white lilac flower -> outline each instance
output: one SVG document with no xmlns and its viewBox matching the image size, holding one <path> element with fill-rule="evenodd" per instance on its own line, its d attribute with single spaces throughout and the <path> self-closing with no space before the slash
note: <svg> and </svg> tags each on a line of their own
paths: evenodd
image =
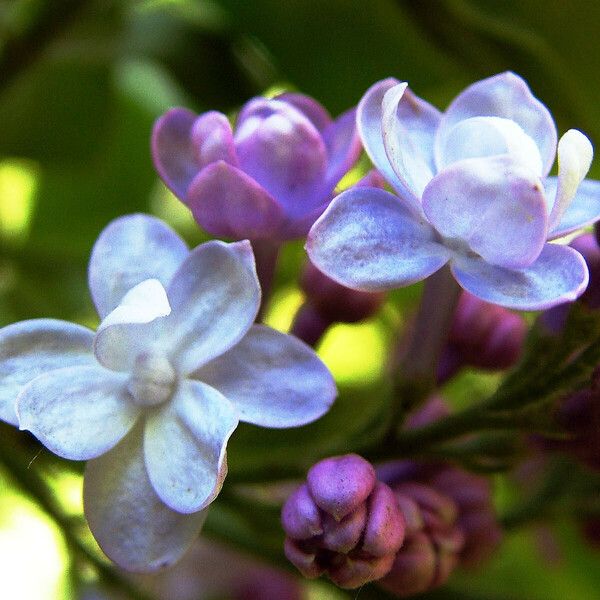
<svg viewBox="0 0 600 600">
<path fill-rule="evenodd" d="M 405 286 L 424 279 L 447 263 L 460 286 L 489 303 L 525 310 L 542 309 L 577 297 L 587 286 L 588 272 L 582 256 L 569 246 L 546 243 L 600 219 L 600 182 L 584 179 L 594 154 L 589 140 L 577 130 L 568 130 L 557 144 L 556 127 L 547 108 L 532 95 L 526 83 L 513 73 L 504 73 L 475 83 L 460 93 L 444 114 L 412 93 L 406 84 L 390 78 L 371 86 L 359 104 L 357 122 L 363 145 L 377 169 L 383 174 L 396 194 L 373 188 L 354 188 L 339 195 L 311 229 L 306 247 L 311 259 L 323 272 L 344 285 L 369 292 Z M 558 177 L 547 176 L 558 154 Z"/>
<path fill-rule="evenodd" d="M 0 416 L 10 422 L 30 431 L 52 452 L 71 460 L 88 460 L 84 478 L 84 508 L 91 530 L 108 557 L 129 570 L 151 570 L 176 561 L 194 539 L 203 524 L 207 505 L 217 496 L 226 474 L 226 443 L 239 421 L 275 428 L 300 426 L 316 419 L 327 411 L 335 396 L 335 385 L 325 366 L 308 346 L 296 339 L 254 323 L 261 297 L 250 243 L 246 241 L 229 244 L 213 240 L 189 252 L 183 241 L 161 221 L 149 216 L 135 215 L 117 219 L 103 231 L 93 250 L 89 267 L 90 291 L 102 321 L 96 334 L 84 327 L 56 320 L 31 320 L 0 329 Z"/>
</svg>

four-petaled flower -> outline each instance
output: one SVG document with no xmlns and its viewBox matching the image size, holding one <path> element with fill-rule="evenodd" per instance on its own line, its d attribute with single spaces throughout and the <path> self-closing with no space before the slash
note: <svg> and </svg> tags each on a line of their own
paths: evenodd
<svg viewBox="0 0 600 600">
<path fill-rule="evenodd" d="M 331 201 L 334 188 L 342 177 L 358 158 L 361 148 L 355 125 L 355 110 L 351 109 L 333 121 L 325 109 L 310 97 L 294 93 L 285 93 L 271 99 L 255 98 L 246 103 L 239 113 L 234 132 L 225 114 L 212 111 L 197 115 L 184 108 L 172 108 L 155 123 L 152 139 L 152 156 L 159 175 L 176 196 L 190 208 L 195 219 L 205 230 L 215 236 L 237 239 L 266 239 L 278 241 L 302 237 Z"/>
<path fill-rule="evenodd" d="M 67 459 L 88 460 L 84 481 L 84 506 L 89 525 L 99 544 L 116 563 L 130 570 L 150 570 L 174 562 L 194 539 L 203 523 L 206 506 L 217 496 L 226 473 L 226 443 L 239 421 L 275 428 L 299 426 L 314 420 L 327 411 L 335 396 L 335 385 L 327 369 L 310 348 L 294 338 L 254 323 L 261 295 L 250 245 L 247 241 L 230 244 L 213 240 L 189 252 L 184 242 L 162 222 L 150 216 L 134 215 L 117 219 L 104 230 L 94 247 L 89 268 L 90 291 L 102 321 L 96 334 L 84 327 L 57 320 L 31 320 L 0 329 L 0 408 L 3 419 L 31 431 L 48 449 Z"/>
<path fill-rule="evenodd" d="M 397 195 L 373 188 L 355 188 L 339 195 L 310 230 L 306 248 L 313 263 L 332 278 L 349 287 L 370 291 L 402 287 L 423 279 L 448 263 L 457 282 L 470 293 L 491 303 L 524 310 L 541 309 L 578 297 L 587 286 L 588 272 L 582 256 L 570 247 L 546 243 L 600 218 L 600 183 L 585 179 L 594 152 L 586 136 L 575 130 L 568 131 L 557 144 L 557 132 L 549 111 L 531 93 L 525 81 L 510 72 L 476 82 L 461 93 L 443 114 L 392 78 L 373 85 L 360 102 L 357 113 L 358 128 L 364 146 L 376 168 L 384 175 Z M 547 177 L 557 152 L 558 156 L 558 177 Z"/>
</svg>

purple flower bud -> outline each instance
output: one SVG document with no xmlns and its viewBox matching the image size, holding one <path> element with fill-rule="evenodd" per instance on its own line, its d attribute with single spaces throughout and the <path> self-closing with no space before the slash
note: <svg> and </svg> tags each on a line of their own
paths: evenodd
<svg viewBox="0 0 600 600">
<path fill-rule="evenodd" d="M 224 114 L 213 111 L 198 115 L 182 108 L 171 109 L 155 123 L 152 139 L 152 156 L 157 171 L 166 184 L 191 210 L 197 222 L 211 234 L 221 237 L 282 240 L 304 236 L 310 227 L 331 201 L 335 186 L 357 159 L 361 148 L 356 130 L 354 108 L 333 121 L 324 108 L 310 97 L 299 94 L 283 94 L 273 99 L 255 98 L 246 103 L 240 112 L 234 130 Z"/>
<path fill-rule="evenodd" d="M 314 346 L 330 326 L 336 322 L 353 323 L 369 318 L 377 312 L 385 299 L 385 293 L 375 293 L 353 290 L 338 283 L 326 276 L 309 261 L 305 265 L 300 281 L 300 285 L 306 296 L 306 300 L 296 315 L 291 332 L 310 345 Z"/>
<path fill-rule="evenodd" d="M 284 548 L 286 556 L 306 577 L 313 578 L 325 573 L 340 587 L 353 588 L 382 577 L 388 572 L 404 539 L 405 523 L 394 493 L 386 484 L 377 481 L 373 467 L 367 461 L 356 455 L 351 454 L 326 459 L 313 466 L 308 473 L 307 481 L 288 498 L 282 510 L 282 525 L 287 535 Z"/>
<path fill-rule="evenodd" d="M 453 375 L 462 365 L 469 365 L 480 368 L 493 370 L 509 368 L 517 362 L 520 357 L 527 328 L 525 321 L 519 316 L 502 307 L 490 304 L 464 291 L 460 297 L 449 336 L 447 347 L 442 354 L 438 376 L 440 381 L 444 381 Z"/>
</svg>

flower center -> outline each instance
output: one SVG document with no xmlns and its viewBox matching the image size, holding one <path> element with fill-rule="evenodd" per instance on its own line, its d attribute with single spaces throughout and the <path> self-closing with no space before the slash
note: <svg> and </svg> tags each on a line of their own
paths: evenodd
<svg viewBox="0 0 600 600">
<path fill-rule="evenodd" d="M 135 403 L 141 406 L 156 406 L 169 400 L 174 390 L 177 377 L 175 371 L 169 361 L 163 354 L 154 352 L 143 352 L 136 357 L 128 384 L 128 389 Z"/>
</svg>

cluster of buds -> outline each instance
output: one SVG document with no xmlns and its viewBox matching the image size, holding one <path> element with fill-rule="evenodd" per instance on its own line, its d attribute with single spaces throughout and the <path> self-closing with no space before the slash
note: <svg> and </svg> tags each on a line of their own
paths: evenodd
<svg viewBox="0 0 600 600">
<path fill-rule="evenodd" d="M 520 358 L 527 329 L 527 325 L 522 317 L 501 306 L 490 304 L 464 291 L 460 297 L 454 317 L 447 344 L 441 356 L 438 371 L 438 380 L 443 383 L 465 365 L 488 370 L 507 369 L 514 365 Z"/>
<path fill-rule="evenodd" d="M 600 248 L 598 239 L 593 233 L 585 233 L 575 238 L 569 245 L 579 252 L 584 258 L 589 271 L 589 283 L 584 293 L 580 296 L 579 300 L 590 309 L 595 309 L 600 308 Z"/>
<path fill-rule="evenodd" d="M 324 274 L 309 261 L 305 265 L 300 281 L 300 286 L 307 299 L 296 315 L 291 332 L 313 347 L 329 327 L 335 323 L 354 323 L 367 319 L 376 313 L 385 299 L 385 294 L 381 292 L 367 292 L 351 289 L 336 282 Z"/>
<path fill-rule="evenodd" d="M 326 573 L 334 583 L 343 588 L 354 588 L 370 581 L 378 580 L 389 571 L 404 540 L 405 522 L 393 492 L 386 484 L 378 481 L 373 466 L 358 455 L 350 454 L 344 456 L 328 458 L 317 463 L 309 470 L 306 483 L 300 486 L 287 500 L 282 511 L 282 524 L 286 533 L 285 554 L 305 577 L 314 578 Z"/>
<path fill-rule="evenodd" d="M 426 465 L 406 461 L 390 464 L 379 474 L 385 478 L 392 477 L 391 485 L 406 523 L 405 543 L 398 553 L 390 572 L 378 584 L 399 597 L 406 597 L 442 586 L 457 566 L 474 567 L 487 559 L 499 543 L 502 535 L 494 515 L 489 484 L 486 479 L 447 465 Z"/>
<path fill-rule="evenodd" d="M 500 541 L 501 532 L 494 515 L 489 484 L 485 479 L 447 465 L 427 465 L 406 461 L 390 463 L 376 472 L 370 463 L 355 454 L 322 460 L 310 469 L 306 482 L 289 497 L 282 510 L 282 522 L 286 534 L 285 555 L 306 577 L 314 578 L 326 573 L 339 587 L 354 588 L 370 581 L 377 581 L 384 588 L 400 597 L 408 596 L 435 588 L 444 583 L 457 565 L 471 567 L 479 564 L 490 555 Z"/>
</svg>

